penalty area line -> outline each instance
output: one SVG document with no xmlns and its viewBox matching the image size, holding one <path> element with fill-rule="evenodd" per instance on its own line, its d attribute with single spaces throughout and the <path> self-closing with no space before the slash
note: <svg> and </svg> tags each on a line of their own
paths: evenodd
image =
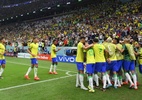
<svg viewBox="0 0 142 100">
<path fill-rule="evenodd" d="M 0 91 L 3 91 L 12 89 L 19 88 L 32 85 L 43 83 L 57 80 L 62 79 L 63 79 L 74 76 L 76 75 L 71 75 L 69 76 L 65 76 L 57 78 L 50 79 L 41 81 L 33 82 L 34 83 L 29 83 L 21 85 L 14 86 L 3 88 L 0 89 Z"/>
</svg>

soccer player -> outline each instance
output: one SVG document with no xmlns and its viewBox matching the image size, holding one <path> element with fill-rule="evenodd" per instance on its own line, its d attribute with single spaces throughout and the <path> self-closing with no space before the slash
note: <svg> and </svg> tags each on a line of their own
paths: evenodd
<svg viewBox="0 0 142 100">
<path fill-rule="evenodd" d="M 30 66 L 25 76 L 25 79 L 29 80 L 30 79 L 29 76 L 28 76 L 32 69 L 34 68 L 34 80 L 38 80 L 36 81 L 40 80 L 37 75 L 38 66 L 37 55 L 38 57 L 38 52 L 39 44 L 38 43 L 39 41 L 37 37 L 35 37 L 34 36 L 33 41 L 30 45 L 27 51 L 30 55 L 31 59 L 31 68 Z"/>
<path fill-rule="evenodd" d="M 95 62 L 96 62 L 95 66 L 95 70 L 96 72 L 100 72 L 103 76 L 103 87 L 102 91 L 106 91 L 106 80 L 107 82 L 106 73 L 106 60 L 104 54 L 105 50 L 105 46 L 104 48 L 103 44 L 100 44 L 98 39 L 94 39 L 94 44 L 93 49 L 95 53 Z M 97 83 L 99 83 L 98 81 Z"/>
<path fill-rule="evenodd" d="M 60 48 L 56 50 L 57 40 L 55 40 L 57 39 L 53 40 L 53 44 L 51 46 L 51 54 L 52 62 L 49 72 L 49 74 L 56 74 L 54 75 L 58 74 L 56 70 L 56 69 L 58 62 L 56 56 L 56 51 L 57 53 L 60 49 Z M 54 71 L 52 72 L 53 67 L 54 67 Z"/>
<path fill-rule="evenodd" d="M 122 81 L 122 70 L 121 71 L 122 63 L 123 63 L 123 54 L 119 50 L 122 50 L 123 49 L 122 45 L 120 44 L 119 38 L 114 38 L 113 43 L 116 44 L 117 48 L 119 48 L 116 50 L 116 57 L 117 57 L 117 67 L 118 67 L 118 72 L 117 73 L 118 73 L 118 78 L 119 78 L 118 85 L 119 87 L 121 87 L 121 85 L 123 85 L 123 81 Z M 118 50 L 119 49 L 119 50 Z"/>
<path fill-rule="evenodd" d="M 135 71 L 135 59 L 136 61 L 135 53 L 133 47 L 130 43 L 130 40 L 129 39 L 125 39 L 124 42 L 125 43 L 123 47 L 123 50 L 120 51 L 123 52 L 124 56 L 124 61 L 123 65 L 125 73 L 126 78 L 129 80 L 130 84 L 130 88 L 134 87 L 135 91 L 136 90 L 138 89 L 137 84 L 137 79 Z M 132 74 L 133 82 L 129 74 L 129 70 Z"/>
<path fill-rule="evenodd" d="M 77 46 L 77 50 L 76 63 L 78 72 L 76 78 L 76 87 L 82 86 L 81 87 L 81 89 L 86 90 L 88 90 L 84 85 L 83 81 L 84 83 L 84 75 L 83 77 L 84 73 L 84 64 L 83 66 L 84 59 L 84 55 L 83 50 L 86 49 L 87 49 L 93 46 L 93 44 L 86 47 L 83 45 L 85 42 L 85 37 L 81 37 L 80 40 L 80 41 Z M 80 81 L 80 85 L 79 83 Z"/>
<path fill-rule="evenodd" d="M 5 59 L 4 55 L 5 53 L 5 39 L 6 38 L 2 37 L 0 39 L 0 67 L 1 65 L 0 74 L 0 79 L 4 78 L 2 76 L 2 75 L 4 71 L 6 62 Z"/>
<path fill-rule="evenodd" d="M 87 60 L 86 58 L 86 71 L 88 75 L 89 84 L 88 89 L 89 87 L 89 92 L 95 92 L 93 85 L 93 77 L 92 76 L 94 72 L 95 68 L 95 61 L 94 52 L 93 48 L 89 48 L 86 53 L 87 53 L 86 56 Z M 89 44 L 92 44 L 94 42 L 91 40 L 90 39 Z"/>
</svg>

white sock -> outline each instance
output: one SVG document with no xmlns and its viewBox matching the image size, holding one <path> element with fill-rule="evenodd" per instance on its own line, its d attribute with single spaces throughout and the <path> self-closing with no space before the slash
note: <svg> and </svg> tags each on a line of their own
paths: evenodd
<svg viewBox="0 0 142 100">
<path fill-rule="evenodd" d="M 54 72 L 56 72 L 56 67 L 58 66 L 54 65 Z"/>
<path fill-rule="evenodd" d="M 94 76 L 94 81 L 96 82 L 96 86 L 99 86 L 99 78 L 97 74 L 92 75 Z"/>
<path fill-rule="evenodd" d="M 106 88 L 106 77 L 107 76 L 103 75 L 103 88 Z"/>
<path fill-rule="evenodd" d="M 4 68 L 1 68 L 0 72 L 0 76 L 2 76 L 3 71 L 4 73 Z"/>
<path fill-rule="evenodd" d="M 35 67 L 34 70 L 34 77 L 37 77 L 37 69 L 39 68 Z"/>
<path fill-rule="evenodd" d="M 32 67 L 29 67 L 27 72 L 26 75 L 29 75 L 30 71 L 31 73 Z"/>
<path fill-rule="evenodd" d="M 89 86 L 93 89 L 93 80 L 92 76 L 89 76 L 88 78 L 89 82 Z"/>
<path fill-rule="evenodd" d="M 125 75 L 132 86 L 133 83 L 129 74 L 127 73 L 125 73 Z"/>
<path fill-rule="evenodd" d="M 134 86 L 137 87 L 137 79 L 136 74 L 133 74 L 132 77 L 134 82 Z"/>
<path fill-rule="evenodd" d="M 108 74 L 106 74 L 106 77 L 108 84 L 111 84 L 110 79 Z"/>
<path fill-rule="evenodd" d="M 84 87 L 84 82 L 83 84 L 84 80 L 83 74 L 79 74 L 79 79 L 81 87 Z"/>
<path fill-rule="evenodd" d="M 114 86 L 118 86 L 117 85 L 118 80 L 117 75 L 114 75 Z"/>
<path fill-rule="evenodd" d="M 79 84 L 79 74 L 77 72 L 76 79 L 76 86 L 80 85 Z"/>
<path fill-rule="evenodd" d="M 53 66 L 52 64 L 51 64 L 49 72 L 52 72 Z"/>
<path fill-rule="evenodd" d="M 121 86 L 120 80 L 118 78 L 117 80 L 118 86 Z"/>
</svg>

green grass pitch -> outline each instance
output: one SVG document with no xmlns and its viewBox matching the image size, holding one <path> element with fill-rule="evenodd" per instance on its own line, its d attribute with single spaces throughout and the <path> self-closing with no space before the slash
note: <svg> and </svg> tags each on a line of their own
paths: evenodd
<svg viewBox="0 0 142 100">
<path fill-rule="evenodd" d="M 40 77 L 40 81 L 34 81 L 33 76 L 33 70 L 29 75 L 31 79 L 30 80 L 26 80 L 25 81 L 24 76 L 27 70 L 30 65 L 30 60 L 28 59 L 14 58 L 7 57 L 6 59 L 7 61 L 6 68 L 3 75 L 4 79 L 0 79 L 0 100 L 141 100 L 142 88 L 141 84 L 142 82 L 142 75 L 138 73 L 139 79 L 139 81 L 140 85 L 138 90 L 130 89 L 128 89 L 128 85 L 121 87 L 123 88 L 114 89 L 113 87 L 109 89 L 108 88 L 106 92 L 103 92 L 98 89 L 97 88 L 95 93 L 89 93 L 88 91 L 84 91 L 79 88 L 75 88 L 75 78 L 76 68 L 75 64 L 63 63 L 59 63 L 57 70 L 58 74 L 59 75 L 49 75 L 48 72 L 51 62 L 45 61 L 39 61 L 38 77 L 39 76 Z M 86 80 L 85 81 L 85 87 L 88 84 Z"/>
</svg>

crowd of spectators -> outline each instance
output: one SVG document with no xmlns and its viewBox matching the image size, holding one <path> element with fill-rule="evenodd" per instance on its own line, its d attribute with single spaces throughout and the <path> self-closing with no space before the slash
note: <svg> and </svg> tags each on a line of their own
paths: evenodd
<svg viewBox="0 0 142 100">
<path fill-rule="evenodd" d="M 129 3 L 122 4 L 118 2 L 114 1 L 104 0 L 106 1 L 100 4 L 94 4 L 89 6 L 85 8 L 80 9 L 77 11 L 73 13 L 56 17 L 51 18 L 51 19 L 35 21 L 33 22 L 28 22 L 16 23 L 7 25 L 0 27 L 0 31 L 1 35 L 6 37 L 7 38 L 7 42 L 15 43 L 17 42 L 19 47 L 28 45 L 32 40 L 33 36 L 38 36 L 40 39 L 40 43 L 39 41 L 40 46 L 44 48 L 44 47 L 49 46 L 52 44 L 52 40 L 56 38 L 58 39 L 58 46 L 76 46 L 79 40 L 80 35 L 81 36 L 85 36 L 87 40 L 92 38 L 97 37 L 101 40 L 103 40 L 105 36 L 106 37 L 110 36 L 115 37 L 119 37 L 122 39 L 125 37 L 131 37 L 136 41 L 142 41 L 142 21 L 141 6 L 141 2 L 139 1 L 127 2 Z"/>
</svg>

